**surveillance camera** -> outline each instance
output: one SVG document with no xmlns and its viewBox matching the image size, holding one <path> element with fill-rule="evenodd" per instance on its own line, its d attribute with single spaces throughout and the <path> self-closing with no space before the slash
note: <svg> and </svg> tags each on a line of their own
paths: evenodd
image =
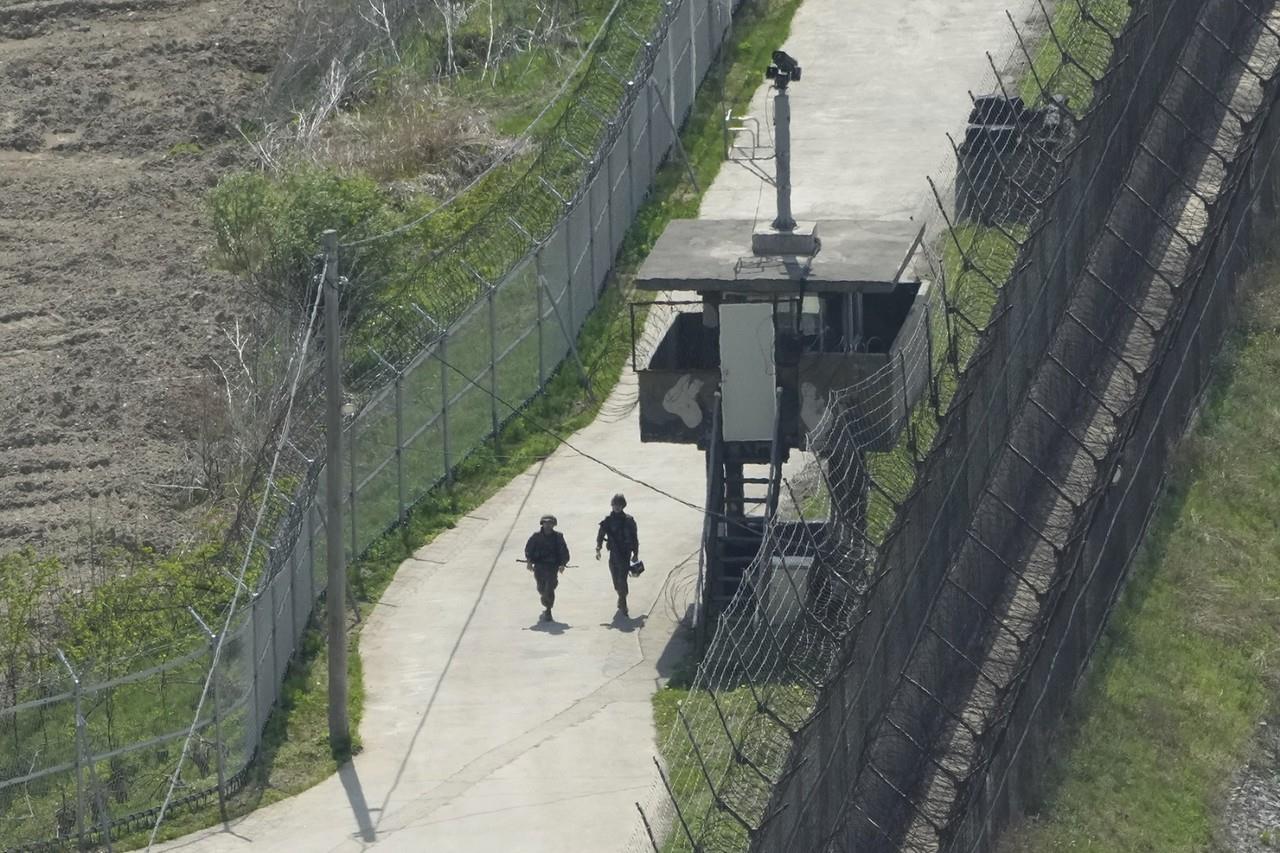
<svg viewBox="0 0 1280 853">
<path fill-rule="evenodd" d="M 790 82 L 801 80 L 801 67 L 795 59 L 783 51 L 775 49 L 772 53 L 772 63 L 765 71 L 766 79 L 773 80 L 778 89 L 785 89 Z"/>
<path fill-rule="evenodd" d="M 792 57 L 783 51 L 779 50 L 772 51 L 772 61 L 781 71 L 789 75 L 794 80 L 799 80 L 801 71 L 799 63 Z"/>
</svg>

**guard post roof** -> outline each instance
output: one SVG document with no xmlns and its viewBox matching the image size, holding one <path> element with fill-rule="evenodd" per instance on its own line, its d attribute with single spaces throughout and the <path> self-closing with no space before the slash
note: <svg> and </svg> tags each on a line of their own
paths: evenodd
<svg viewBox="0 0 1280 853">
<path fill-rule="evenodd" d="M 890 292 L 901 282 L 923 237 L 923 225 L 909 221 L 853 220 L 822 220 L 816 228 L 821 250 L 814 256 L 796 255 L 758 256 L 752 254 L 752 235 L 756 224 L 748 220 L 673 220 L 667 227 L 637 274 L 635 285 L 640 291 L 672 291 L 725 292 L 772 294 L 803 291 L 810 293 Z"/>
</svg>

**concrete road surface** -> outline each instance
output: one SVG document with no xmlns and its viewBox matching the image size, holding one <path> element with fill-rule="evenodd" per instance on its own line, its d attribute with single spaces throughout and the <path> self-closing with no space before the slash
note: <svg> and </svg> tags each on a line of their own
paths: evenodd
<svg viewBox="0 0 1280 853">
<path fill-rule="evenodd" d="M 448 532 L 407 560 L 369 618 L 361 642 L 366 690 L 362 753 L 340 773 L 301 795 L 162 847 L 182 851 L 352 851 L 370 847 L 388 851 L 616 851 L 630 837 L 637 818 L 634 804 L 651 790 L 656 740 L 649 698 L 682 652 L 672 633 L 690 600 L 702 516 L 695 509 L 627 481 L 603 462 L 698 506 L 703 503 L 703 459 L 692 448 L 639 443 L 631 374 L 613 392 L 602 416 Z M 990 76 L 984 50 L 1006 56 L 1010 39 L 1005 0 L 805 0 L 785 48 L 803 63 L 804 79 L 793 87 L 795 214 L 800 218 L 902 218 L 916 212 L 925 191 L 924 176 L 944 164 L 950 150 L 943 134 L 962 125 L 968 111 L 968 88 L 982 89 Z M 595 526 L 615 491 L 626 492 L 639 527 L 647 573 L 635 584 L 630 618 L 617 618 L 607 567 L 592 558 Z M 516 560 L 542 512 L 557 513 L 575 564 L 561 579 L 553 625 L 542 625 L 532 578 Z M 773 192 L 741 166 L 727 165 L 704 199 L 703 217 L 772 219 Z M 763 88 L 752 111 L 766 116 Z"/>
</svg>

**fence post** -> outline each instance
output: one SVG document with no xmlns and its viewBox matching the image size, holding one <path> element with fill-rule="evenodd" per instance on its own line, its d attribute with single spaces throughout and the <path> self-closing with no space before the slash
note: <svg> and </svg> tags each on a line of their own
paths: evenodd
<svg viewBox="0 0 1280 853">
<path fill-rule="evenodd" d="M 300 536 L 294 542 L 289 551 L 289 555 L 287 560 L 289 584 L 288 603 L 290 615 L 288 634 L 291 652 L 298 647 L 297 614 L 296 599 L 297 595 L 298 575 L 297 565 L 300 561 L 299 550 L 301 540 Z"/>
<path fill-rule="evenodd" d="M 557 320 L 568 349 L 579 369 L 582 384 L 590 399 L 595 399 L 590 382 L 590 376 L 581 358 L 576 345 L 576 337 L 560 313 L 555 303 L 554 296 L 550 291 L 544 278 L 539 274 L 538 281 L 538 288 L 547 290 L 547 295 L 551 305 L 553 313 Z"/>
<path fill-rule="evenodd" d="M 492 427 L 495 449 L 499 447 L 499 432 L 498 395 L 499 391 L 496 368 L 497 362 L 496 313 L 495 286 L 491 286 L 488 291 L 488 320 L 490 351 L 490 394 Z"/>
<path fill-rule="evenodd" d="M 453 484 L 450 448 L 449 421 L 448 415 L 450 398 L 449 393 L 448 374 L 447 335 L 442 335 L 438 344 L 438 349 L 441 371 L 441 394 L 442 406 L 441 410 L 442 448 L 445 482 L 449 485 Z"/>
<path fill-rule="evenodd" d="M 84 750 L 83 745 L 84 735 L 83 728 L 81 683 L 79 678 L 61 649 L 55 648 L 57 656 L 69 672 L 73 687 L 74 702 L 75 756 L 74 762 L 76 783 L 76 830 L 79 848 L 86 849 L 84 818 L 85 807 L 84 768 L 83 764 Z"/>
<path fill-rule="evenodd" d="M 271 679 L 269 683 L 270 694 L 272 698 L 270 705 L 274 706 L 278 693 L 283 674 L 278 669 L 278 621 L 279 607 L 277 591 L 279 585 L 277 576 L 268 585 L 270 604 L 270 641 Z M 338 604 L 341 608 L 341 599 Z"/>
<path fill-rule="evenodd" d="M 306 516 L 306 526 L 308 562 L 310 575 L 310 583 L 311 603 L 313 604 L 317 597 L 314 553 L 315 539 L 315 515 L 316 511 L 313 498 L 313 502 L 308 508 Z"/>
<path fill-rule="evenodd" d="M 658 153 L 656 149 L 656 136 L 653 129 L 654 119 L 654 93 L 650 91 L 654 84 L 654 72 L 650 71 L 645 88 L 645 97 L 647 109 L 646 114 L 646 125 L 648 136 L 649 160 L 649 166 L 646 176 L 646 186 L 650 183 L 658 171 Z M 657 107 L 662 108 L 661 98 L 657 99 Z"/>
<path fill-rule="evenodd" d="M 358 488 L 357 477 L 357 452 L 356 439 L 357 425 L 353 420 L 347 433 L 348 438 L 347 443 L 349 450 L 348 458 L 349 468 L 348 474 L 349 480 L 348 494 L 349 502 L 350 530 L 350 547 L 349 562 L 355 562 L 358 550 L 357 492 Z"/>
<path fill-rule="evenodd" d="M 210 682 L 213 702 L 212 719 L 214 731 L 218 798 L 220 818 L 224 823 L 228 821 L 225 790 L 226 780 L 220 724 L 221 720 L 219 681 L 216 670 L 219 654 L 218 637 L 204 621 L 193 607 L 188 606 L 188 610 L 207 636 L 210 644 Z"/>
<path fill-rule="evenodd" d="M 249 639 L 248 658 L 250 666 L 251 677 L 252 713 L 249 717 L 250 725 L 248 736 L 249 743 L 255 746 L 247 751 L 251 756 L 256 749 L 261 732 L 263 721 L 259 719 L 260 704 L 259 687 L 259 660 L 257 646 L 257 633 L 256 616 L 258 608 L 258 593 L 252 593 L 249 602 Z M 325 520 L 326 530 L 329 520 Z"/>
<path fill-rule="evenodd" d="M 615 205 L 615 191 L 618 178 L 614 173 L 612 152 L 616 147 L 621 136 L 617 136 L 606 157 L 607 190 L 605 215 L 608 220 L 608 241 L 609 251 L 606 268 L 606 276 L 608 269 L 612 267 L 618 245 L 615 233 L 614 219 L 612 212 Z"/>
<path fill-rule="evenodd" d="M 403 374 L 397 370 L 394 383 L 396 447 L 395 453 L 398 493 L 398 519 L 400 523 L 404 523 L 407 507 L 403 452 L 404 447 L 403 430 Z"/>
<path fill-rule="evenodd" d="M 685 166 L 686 173 L 695 192 L 702 193 L 692 164 L 683 145 L 678 127 L 673 123 L 669 126 L 673 136 L 672 148 L 678 153 Z M 648 86 L 658 98 L 661 106 L 662 95 L 656 84 L 651 78 Z M 674 114 L 674 102 L 673 93 L 669 88 L 669 99 L 672 104 L 672 111 Z M 662 111 L 665 118 L 667 112 L 665 108 Z M 652 140 L 652 129 L 650 133 Z"/>
<path fill-rule="evenodd" d="M 677 45 L 671 36 L 670 22 L 667 28 L 666 40 L 668 44 L 667 53 L 668 60 L 667 65 L 667 89 L 670 94 L 665 105 L 669 110 L 670 123 L 674 128 L 676 124 L 675 105 L 674 93 L 676 61 Z M 674 21 L 674 14 L 671 20 Z"/>
<path fill-rule="evenodd" d="M 564 244 L 565 248 L 566 271 L 565 292 L 570 294 L 573 290 L 575 276 L 573 239 L 572 216 L 577 202 L 573 203 L 566 203 L 562 222 L 565 234 Z M 578 322 L 574 314 L 574 325 Z M 588 283 L 592 276 L 588 275 Z M 587 234 L 590 235 L 590 226 Z"/>
<path fill-rule="evenodd" d="M 596 182 L 600 180 L 600 175 L 598 171 L 595 178 L 588 186 L 586 194 L 588 229 L 588 273 L 587 278 L 593 309 L 597 303 L 597 285 L 594 275 L 594 260 L 596 237 L 597 219 L 592 189 Z M 568 289 L 571 310 L 573 305 L 572 268 L 570 278 L 570 285 Z"/>
<path fill-rule="evenodd" d="M 631 109 L 627 116 L 625 127 L 627 146 L 627 179 L 626 183 L 628 196 L 628 222 L 633 217 L 638 209 L 641 196 L 637 194 L 636 184 L 640 177 L 636 168 L 635 155 L 638 141 L 635 137 L 635 123 L 634 119 L 639 107 L 639 93 L 631 103 Z M 627 86 L 632 89 L 637 89 L 635 81 L 630 81 Z M 647 93 L 645 97 L 646 107 L 648 103 Z M 623 239 L 626 239 L 624 230 Z"/>
<path fill-rule="evenodd" d="M 635 210 L 635 190 L 636 170 L 634 166 L 634 155 L 636 144 L 633 128 L 633 122 L 635 114 L 638 109 L 638 97 L 633 97 L 630 104 L 630 109 L 626 111 L 622 127 L 622 135 L 621 140 L 625 142 L 626 150 L 626 157 L 624 168 L 626 173 L 625 184 L 627 199 L 627 221 L 630 222 Z M 636 88 L 633 81 L 625 81 L 625 87 L 628 92 L 633 92 Z M 625 241 L 626 228 L 620 238 L 620 249 L 621 242 Z"/>
<path fill-rule="evenodd" d="M 698 83 L 697 38 L 696 19 L 694 9 L 694 0 L 686 0 L 685 5 L 688 10 L 689 28 L 689 97 L 687 102 L 692 105 L 696 98 Z"/>
<path fill-rule="evenodd" d="M 913 462 L 918 466 L 920 461 L 912 416 L 912 409 L 909 394 L 908 384 L 909 380 L 905 360 L 905 352 L 900 350 L 898 354 L 900 370 L 902 378 L 902 396 L 904 425 L 907 435 L 908 448 L 912 455 Z"/>
<path fill-rule="evenodd" d="M 544 388 L 546 381 L 543 314 L 544 316 L 543 294 L 542 254 L 540 250 L 535 256 L 535 271 L 539 284 L 535 289 L 536 309 L 537 313 L 536 320 L 537 337 L 539 349 L 538 358 L 538 370 L 539 388 Z"/>
<path fill-rule="evenodd" d="M 111 836 L 111 820 L 108 806 L 101 787 L 97 781 L 94 761 L 91 748 L 87 744 L 86 737 L 86 753 L 89 781 L 99 813 L 99 830 L 101 834 L 101 845 L 105 845 L 107 853 L 112 853 L 113 847 Z"/>
</svg>

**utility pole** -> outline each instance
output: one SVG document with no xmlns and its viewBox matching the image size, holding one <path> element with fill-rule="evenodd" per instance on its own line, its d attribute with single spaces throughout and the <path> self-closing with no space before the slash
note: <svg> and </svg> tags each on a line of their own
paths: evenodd
<svg viewBox="0 0 1280 853">
<path fill-rule="evenodd" d="M 348 674 L 345 606 L 346 578 L 342 515 L 342 408 L 340 316 L 339 311 L 337 233 L 328 229 L 322 236 L 325 261 L 324 288 L 325 321 L 327 437 L 326 479 L 327 604 L 329 657 L 328 718 L 330 748 L 336 755 L 349 752 L 351 740 L 348 713 Z"/>
</svg>

